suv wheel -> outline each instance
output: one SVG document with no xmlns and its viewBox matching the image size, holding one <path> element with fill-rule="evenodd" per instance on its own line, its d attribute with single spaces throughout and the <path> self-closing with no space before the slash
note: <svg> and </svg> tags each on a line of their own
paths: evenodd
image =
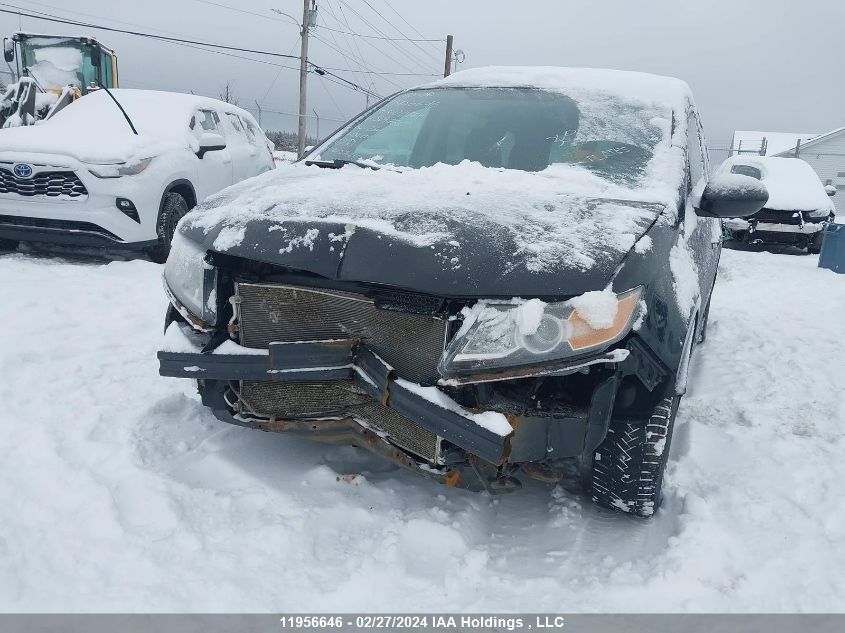
<svg viewBox="0 0 845 633">
<path fill-rule="evenodd" d="M 0 253 L 12 252 L 16 250 L 19 244 L 20 243 L 14 240 L 0 239 Z"/>
<path fill-rule="evenodd" d="M 162 209 L 159 216 L 157 228 L 158 244 L 148 251 L 148 255 L 153 262 L 161 264 L 166 262 L 176 227 L 179 221 L 189 210 L 187 202 L 179 193 L 169 192 L 164 195 Z"/>
<path fill-rule="evenodd" d="M 824 235 L 824 231 L 817 231 L 808 244 L 807 249 L 809 254 L 820 254 L 822 246 Z"/>
<path fill-rule="evenodd" d="M 676 395 L 661 400 L 655 407 L 648 420 L 617 419 L 613 421 L 606 437 L 593 456 L 591 494 L 593 502 L 600 506 L 644 517 L 652 516 L 662 501 L 662 485 L 680 396 Z"/>
</svg>

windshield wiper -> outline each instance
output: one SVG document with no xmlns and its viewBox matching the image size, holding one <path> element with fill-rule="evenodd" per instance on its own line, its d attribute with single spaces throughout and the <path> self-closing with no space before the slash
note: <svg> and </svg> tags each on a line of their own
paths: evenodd
<svg viewBox="0 0 845 633">
<path fill-rule="evenodd" d="M 305 166 L 317 166 L 321 168 L 338 169 L 350 164 L 367 169 L 378 170 L 382 168 L 377 165 L 362 162 L 354 160 L 342 159 L 335 159 L 331 160 L 305 160 Z"/>
<path fill-rule="evenodd" d="M 99 87 L 105 91 L 108 95 L 114 102 L 121 112 L 126 120 L 132 131 L 135 135 L 139 135 L 132 121 L 121 104 L 119 102 L 114 96 L 109 89 L 105 87 L 102 83 L 99 83 Z"/>
</svg>

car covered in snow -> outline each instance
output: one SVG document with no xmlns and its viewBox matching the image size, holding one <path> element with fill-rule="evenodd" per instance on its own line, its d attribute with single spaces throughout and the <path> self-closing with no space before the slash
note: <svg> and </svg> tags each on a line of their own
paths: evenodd
<svg viewBox="0 0 845 633">
<path fill-rule="evenodd" d="M 340 129 L 303 159 L 213 196 L 180 222 L 164 275 L 170 301 L 159 358 L 161 375 L 197 379 L 203 403 L 221 419 L 241 426 L 363 446 L 404 467 L 450 486 L 501 493 L 519 489 L 526 477 L 546 482 L 578 478 L 598 505 L 649 517 L 658 506 L 671 436 L 694 345 L 703 339 L 721 246 L 720 217 L 746 216 L 760 210 L 768 194 L 757 179 L 739 176 L 709 182 L 705 140 L 688 86 L 683 81 L 639 73 L 557 68 L 489 68 L 471 70 L 389 97 Z"/>
<path fill-rule="evenodd" d="M 835 219 L 835 207 L 830 198 L 837 192 L 833 187 L 825 188 L 817 174 L 809 164 L 798 158 L 793 158 L 738 155 L 726 160 L 718 169 L 719 174 L 739 174 L 757 179 L 765 185 L 769 195 L 765 208 L 752 216 L 745 218 L 728 218 L 724 223 L 726 237 L 735 241 L 759 245 L 788 245 L 807 249 L 812 253 L 820 253 L 825 227 Z"/>
<path fill-rule="evenodd" d="M 0 130 L 0 248 L 9 249 L 22 242 L 87 249 L 144 251 L 160 263 L 166 259 L 175 226 L 181 217 L 204 198 L 232 184 L 274 168 L 266 136 L 249 113 L 223 101 L 186 94 L 141 90 L 122 89 L 111 91 L 99 90 L 79 99 L 48 120 L 33 127 Z"/>
</svg>

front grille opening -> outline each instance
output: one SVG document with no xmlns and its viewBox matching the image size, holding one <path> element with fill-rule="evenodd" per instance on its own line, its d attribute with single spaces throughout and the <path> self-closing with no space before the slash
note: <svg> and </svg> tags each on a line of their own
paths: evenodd
<svg viewBox="0 0 845 633">
<path fill-rule="evenodd" d="M 31 178 L 17 178 L 12 171 L 0 167 L 0 194 L 15 194 L 28 197 L 39 196 L 58 198 L 64 196 L 70 198 L 79 198 L 88 194 L 86 187 L 74 172 L 68 171 L 37 172 Z"/>
<path fill-rule="evenodd" d="M 435 316 L 381 309 L 372 299 L 358 293 L 274 284 L 237 283 L 236 292 L 240 299 L 240 343 L 247 347 L 264 349 L 272 342 L 289 342 L 334 339 L 359 339 L 394 368 L 400 377 L 423 384 L 434 384 L 439 378 L 437 367 L 445 347 L 448 321 Z"/>
</svg>

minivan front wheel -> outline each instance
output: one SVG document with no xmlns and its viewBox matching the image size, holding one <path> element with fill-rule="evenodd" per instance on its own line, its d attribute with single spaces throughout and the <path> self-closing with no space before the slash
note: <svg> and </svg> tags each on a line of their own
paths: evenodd
<svg viewBox="0 0 845 633">
<path fill-rule="evenodd" d="M 592 468 L 591 495 L 594 503 L 602 507 L 618 510 L 641 517 L 651 517 L 662 501 L 662 485 L 676 416 L 681 396 L 675 395 L 664 398 L 657 403 L 648 419 L 617 419 L 612 421 L 607 437 L 594 453 Z"/>
<path fill-rule="evenodd" d="M 184 197 L 174 192 L 169 192 L 164 195 L 161 211 L 158 218 L 157 229 L 158 243 L 147 252 L 153 262 L 161 264 L 166 262 L 178 222 L 189 210 L 188 204 Z"/>
</svg>

